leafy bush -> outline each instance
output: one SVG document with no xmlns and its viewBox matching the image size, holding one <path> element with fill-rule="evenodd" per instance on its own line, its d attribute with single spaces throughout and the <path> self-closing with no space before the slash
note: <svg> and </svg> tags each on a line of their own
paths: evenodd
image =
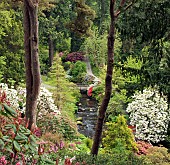
<svg viewBox="0 0 170 165">
<path fill-rule="evenodd" d="M 170 154 L 168 153 L 168 149 L 164 147 L 159 147 L 155 146 L 150 148 L 146 151 L 148 151 L 146 157 L 149 161 L 147 162 L 150 162 L 155 165 L 169 165 L 170 163 Z"/>
<path fill-rule="evenodd" d="M 129 154 L 127 157 L 123 154 L 100 154 L 96 157 L 97 156 L 87 155 L 89 154 L 80 153 L 75 155 L 75 159 L 72 164 L 75 165 L 126 165 L 149 165 L 145 160 L 144 158 L 135 156 L 134 154 Z"/>
<path fill-rule="evenodd" d="M 132 103 L 129 103 L 127 108 L 126 111 L 131 114 L 130 115 L 130 124 L 136 126 L 136 132 L 135 136 L 137 139 L 144 140 L 152 142 L 158 142 L 164 140 L 166 136 L 168 125 L 170 119 L 169 116 L 169 112 L 168 105 L 166 100 L 163 96 L 161 97 L 158 91 L 154 90 L 144 90 L 143 93 L 141 92 L 138 93 L 133 96 L 134 100 Z"/>
<path fill-rule="evenodd" d="M 105 134 L 105 138 L 104 136 L 102 143 L 103 141 L 104 151 L 107 153 L 119 153 L 124 152 L 133 151 L 137 150 L 136 143 L 135 143 L 133 134 L 130 128 L 127 126 L 125 118 L 123 116 L 119 115 L 117 118 L 116 122 L 111 122 L 107 123 L 107 129 L 104 134 Z"/>
<path fill-rule="evenodd" d="M 71 81 L 76 82 L 83 82 L 86 74 L 86 64 L 84 62 L 78 61 L 74 64 L 73 64 L 71 69 L 70 70 L 69 74 L 72 78 L 71 77 Z"/>
<path fill-rule="evenodd" d="M 15 109 L 17 109 L 24 113 L 25 113 L 26 103 L 26 92 L 25 88 L 21 88 L 21 87 L 17 89 L 18 90 L 12 88 L 8 88 L 7 84 L 5 84 L 1 83 L 0 85 L 2 92 L 3 90 L 6 94 L 6 99 L 10 104 L 11 107 Z M 37 104 L 37 118 L 41 118 L 48 113 L 52 113 L 53 112 L 57 114 L 55 115 L 60 115 L 60 112 L 54 103 L 53 97 L 52 99 L 53 94 L 46 89 L 45 87 L 41 87 L 40 90 L 40 92 Z"/>
<path fill-rule="evenodd" d="M 82 52 L 71 52 L 73 53 L 69 53 L 66 58 L 66 61 L 75 62 L 79 61 L 83 61 L 84 59 L 84 53 Z"/>
<path fill-rule="evenodd" d="M 74 122 L 70 123 L 68 118 L 64 118 L 57 116 L 59 115 L 52 114 L 54 115 L 50 114 L 47 114 L 47 115 L 37 121 L 37 125 L 42 129 L 43 134 L 49 133 L 50 132 L 52 136 L 58 136 L 58 138 L 68 140 L 73 140 L 75 137 L 77 133 L 76 130 L 77 125 L 73 123 Z M 50 138 L 52 138 L 51 136 Z"/>
<path fill-rule="evenodd" d="M 38 148 L 37 140 L 36 136 L 33 134 L 40 135 L 40 133 L 38 129 L 32 127 L 31 131 L 24 126 L 23 124 L 24 122 L 19 113 L 11 108 L 9 105 L 10 105 L 9 101 L 6 100 L 6 94 L 0 90 L 0 124 L 1 122 L 0 129 L 0 164 L 7 164 L 12 163 L 10 164 L 18 163 L 22 162 L 24 164 L 28 164 L 32 162 L 32 158 L 34 162 L 34 155 L 38 155 L 38 153 L 37 146 Z"/>
</svg>

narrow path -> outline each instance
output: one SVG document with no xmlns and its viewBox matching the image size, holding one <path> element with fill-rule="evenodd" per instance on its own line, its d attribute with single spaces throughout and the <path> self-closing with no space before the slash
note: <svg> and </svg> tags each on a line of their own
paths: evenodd
<svg viewBox="0 0 170 165">
<path fill-rule="evenodd" d="M 85 57 L 86 66 L 87 76 L 95 78 L 93 80 L 94 83 L 90 85 L 92 86 L 96 86 L 100 81 L 100 79 L 94 75 L 91 68 L 90 61 L 88 56 Z"/>
</svg>

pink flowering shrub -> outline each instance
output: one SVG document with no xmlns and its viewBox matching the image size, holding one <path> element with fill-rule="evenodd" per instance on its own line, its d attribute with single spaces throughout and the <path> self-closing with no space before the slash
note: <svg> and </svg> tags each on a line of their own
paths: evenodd
<svg viewBox="0 0 170 165">
<path fill-rule="evenodd" d="M 137 141 L 137 147 L 138 149 L 137 154 L 140 155 L 146 155 L 148 153 L 148 149 L 154 146 L 151 146 L 153 145 L 144 141 Z"/>
</svg>

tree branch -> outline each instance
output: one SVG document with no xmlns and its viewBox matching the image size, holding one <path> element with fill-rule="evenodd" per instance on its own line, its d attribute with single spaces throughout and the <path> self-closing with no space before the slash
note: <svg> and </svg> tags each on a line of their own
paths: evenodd
<svg viewBox="0 0 170 165">
<path fill-rule="evenodd" d="M 119 9 L 115 12 L 114 17 L 117 18 L 121 12 L 121 10 L 119 10 L 123 7 L 119 7 L 121 8 Z M 130 3 L 130 4 L 123 9 L 123 11 L 125 11 L 133 5 L 133 2 Z M 124 1 L 125 3 L 125 0 L 121 0 Z"/>
</svg>

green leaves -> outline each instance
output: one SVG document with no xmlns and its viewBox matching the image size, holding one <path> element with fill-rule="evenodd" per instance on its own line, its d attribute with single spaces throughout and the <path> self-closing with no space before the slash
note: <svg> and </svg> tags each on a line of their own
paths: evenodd
<svg viewBox="0 0 170 165">
<path fill-rule="evenodd" d="M 1 104 L 5 107 L 4 108 L 8 114 L 9 114 L 13 117 L 16 117 L 17 114 L 15 110 L 14 110 L 5 103 Z"/>
<path fill-rule="evenodd" d="M 18 142 L 14 140 L 13 142 L 14 148 L 17 152 L 20 152 L 21 150 L 21 148 Z"/>
<path fill-rule="evenodd" d="M 14 10 L 9 7 L 8 2 L 4 3 L 0 3 L 0 53 L 1 51 L 0 58 L 0 64 L 1 68 L 0 73 L 0 80 L 4 80 L 9 83 L 9 77 L 10 78 L 15 81 L 15 83 L 21 82 L 23 78 L 24 69 L 23 52 L 23 32 L 22 27 L 21 14 L 19 10 Z M 13 84 L 8 83 L 10 84 L 8 85 L 15 85 Z"/>
<path fill-rule="evenodd" d="M 130 151 L 137 150 L 135 140 L 134 142 L 134 137 L 132 132 L 128 127 L 126 123 L 126 118 L 125 120 L 124 116 L 119 115 L 116 120 L 115 122 L 111 122 L 107 123 L 107 131 L 105 131 L 105 137 L 103 138 L 103 142 L 104 148 L 106 152 L 115 152 L 115 149 L 120 149 L 121 146 L 124 150 Z"/>
<path fill-rule="evenodd" d="M 1 138 L 0 140 L 0 150 L 2 150 L 4 148 L 5 144 Z"/>
</svg>

